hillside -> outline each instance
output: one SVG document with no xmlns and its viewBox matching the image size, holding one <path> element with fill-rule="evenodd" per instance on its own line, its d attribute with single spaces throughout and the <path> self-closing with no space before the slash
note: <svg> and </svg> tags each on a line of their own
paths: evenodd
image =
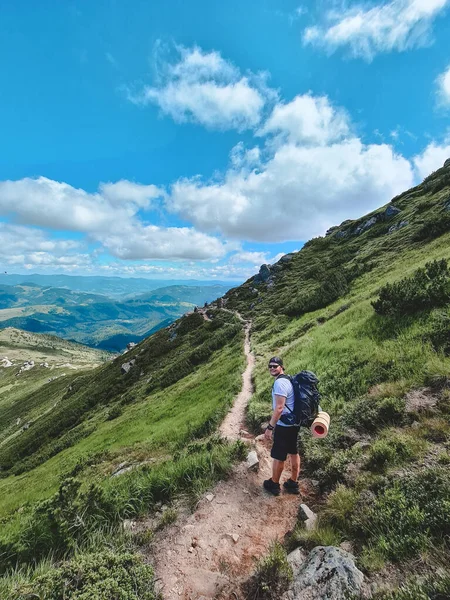
<svg viewBox="0 0 450 600">
<path fill-rule="evenodd" d="M 119 352 L 124 350 L 129 342 L 138 342 L 160 328 L 165 326 L 198 304 L 202 305 L 224 294 L 229 287 L 214 284 L 202 286 L 167 286 L 142 295 L 134 295 L 130 298 L 119 301 L 105 296 L 69 290 L 64 288 L 44 287 L 32 282 L 26 282 L 14 286 L 0 285 L 0 328 L 13 327 L 36 333 L 51 334 L 108 351 Z"/>
<path fill-rule="evenodd" d="M 300 546 L 307 552 L 317 545 L 350 544 L 358 565 L 380 598 L 449 598 L 450 578 L 446 561 L 450 536 L 450 345 L 450 164 L 370 215 L 332 228 L 325 237 L 310 240 L 300 252 L 285 256 L 276 265 L 262 267 L 259 273 L 215 302 L 204 315 L 195 312 L 147 338 L 127 354 L 76 379 L 69 386 L 51 382 L 45 392 L 45 401 L 58 405 L 27 430 L 0 446 L 0 518 L 2 522 L 0 549 L 3 570 L 16 563 L 29 564 L 53 552 L 54 559 L 81 547 L 87 556 L 94 547 L 115 547 L 115 562 L 141 553 L 148 557 L 152 535 L 177 518 L 175 500 L 187 495 L 193 507 L 206 489 L 231 472 L 233 462 L 243 457 L 243 442 L 225 443 L 213 435 L 239 388 L 244 362 L 242 324 L 235 312 L 252 322 L 252 349 L 256 359 L 253 394 L 247 412 L 247 426 L 257 434 L 270 414 L 270 384 L 266 366 L 269 355 L 281 354 L 291 374 L 305 367 L 319 374 L 323 406 L 332 416 L 332 430 L 325 440 L 314 440 L 306 431 L 301 434 L 302 477 L 319 490 L 314 508 L 319 515 L 318 527 L 309 532 L 299 523 L 287 542 L 289 549 Z M 55 589 L 63 575 L 46 564 L 34 576 L 29 573 L 4 579 L 4 589 L 16 599 L 23 590 Z M 111 542 L 106 531 L 126 519 L 145 517 L 154 524 Z M 270 590 L 280 573 L 275 567 L 270 576 L 261 568 L 260 598 L 272 598 Z M 418 575 L 423 578 L 407 591 L 389 594 L 383 588 L 397 588 Z M 137 587 L 152 580 L 149 571 L 133 571 Z M 98 553 L 86 572 L 107 559 Z M 111 585 L 119 585 L 111 562 Z M 32 579 L 46 571 L 47 580 Z M 283 566 L 282 559 L 273 558 L 273 565 Z M 127 473 L 111 477 L 125 468 Z"/>
</svg>

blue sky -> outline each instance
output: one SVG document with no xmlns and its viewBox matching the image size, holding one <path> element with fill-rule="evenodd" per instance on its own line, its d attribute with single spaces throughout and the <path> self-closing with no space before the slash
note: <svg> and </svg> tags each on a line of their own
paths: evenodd
<svg viewBox="0 0 450 600">
<path fill-rule="evenodd" d="M 184 278 L 245 280 L 265 262 L 270 263 L 347 218 L 356 218 L 384 204 L 443 164 L 450 152 L 450 0 L 288 1 L 142 0 L 51 1 L 3 0 L 0 23 L 0 260 L 5 271 Z"/>
</svg>

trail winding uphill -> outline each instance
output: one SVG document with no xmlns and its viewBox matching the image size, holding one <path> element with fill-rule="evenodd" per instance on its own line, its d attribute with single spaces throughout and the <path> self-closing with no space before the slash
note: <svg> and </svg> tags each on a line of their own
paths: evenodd
<svg viewBox="0 0 450 600">
<path fill-rule="evenodd" d="M 195 512 L 181 519 L 158 534 L 153 547 L 153 562 L 158 585 L 164 600 L 181 600 L 244 599 L 239 586 L 254 571 L 256 560 L 266 554 L 273 540 L 282 538 L 294 527 L 300 501 L 299 497 L 286 494 L 276 497 L 267 494 L 262 487 L 263 480 L 271 476 L 270 449 L 261 437 L 254 438 L 242 431 L 245 420 L 245 409 L 253 391 L 252 380 L 254 357 L 250 349 L 250 335 L 251 323 L 245 322 L 245 339 L 244 348 L 247 359 L 247 366 L 242 377 L 242 388 L 232 408 L 220 428 L 221 435 L 233 441 L 244 435 L 249 445 L 249 449 L 255 449 L 259 459 L 259 471 L 249 471 L 245 462 L 238 465 L 228 480 L 221 482 L 200 500 Z M 303 493 L 308 492 L 301 486 Z"/>
</svg>

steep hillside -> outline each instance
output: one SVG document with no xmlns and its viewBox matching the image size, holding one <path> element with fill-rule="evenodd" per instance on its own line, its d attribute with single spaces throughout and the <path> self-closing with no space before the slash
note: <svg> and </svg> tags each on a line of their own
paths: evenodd
<svg viewBox="0 0 450 600">
<path fill-rule="evenodd" d="M 155 530 L 177 517 L 172 507 L 158 522 L 158 501 L 167 504 L 187 492 L 195 504 L 200 493 L 230 470 L 232 461 L 242 455 L 242 446 L 223 443 L 213 435 L 239 386 L 244 363 L 242 347 L 243 329 L 236 312 L 252 322 L 252 348 L 256 357 L 255 390 L 247 412 L 247 425 L 257 433 L 270 414 L 270 384 L 266 366 L 268 356 L 281 353 L 290 373 L 308 367 L 320 377 L 323 407 L 331 414 L 332 427 L 328 438 L 315 441 L 306 430 L 301 434 L 302 476 L 310 478 L 320 494 L 315 507 L 319 515 L 318 528 L 308 532 L 299 524 L 289 539 L 289 547 L 350 544 L 360 567 L 377 590 L 385 585 L 398 586 L 411 576 L 432 576 L 416 584 L 414 593 L 390 598 L 446 598 L 450 593 L 450 577 L 446 563 L 450 533 L 450 342 L 450 165 L 432 174 L 420 185 L 393 199 L 391 203 L 356 221 L 346 221 L 323 237 L 310 240 L 299 253 L 288 255 L 217 300 L 205 315 L 194 313 L 146 339 L 126 355 L 75 380 L 70 386 L 58 387 L 58 380 L 49 384 L 44 396 L 58 405 L 27 430 L 0 446 L 0 517 L 3 521 L 0 548 L 3 569 L 17 562 L 28 564 L 52 551 L 56 557 L 84 543 L 87 550 L 100 543 L 98 529 L 115 526 L 123 519 L 146 514 L 155 515 Z M 147 548 L 152 530 L 132 534 L 131 548 Z M 270 597 L 270 584 L 263 581 L 260 587 L 260 598 Z M 123 541 L 114 545 L 117 560 L 124 556 Z M 128 473 L 112 478 L 113 473 L 129 468 Z M 4 589 L 10 589 L 19 582 L 13 578 Z M 30 575 L 21 581 L 29 591 Z"/>
<path fill-rule="evenodd" d="M 52 387 L 67 387 L 73 379 L 83 372 L 89 371 L 110 360 L 111 354 L 93 349 L 52 336 L 31 333 L 12 328 L 0 330 L 0 446 L 7 443 L 25 431 L 46 413 L 52 409 L 55 401 L 47 391 Z"/>
</svg>

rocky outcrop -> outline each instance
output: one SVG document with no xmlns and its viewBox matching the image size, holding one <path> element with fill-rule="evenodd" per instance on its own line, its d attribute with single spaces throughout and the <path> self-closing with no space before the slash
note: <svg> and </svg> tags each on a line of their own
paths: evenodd
<svg viewBox="0 0 450 600">
<path fill-rule="evenodd" d="M 31 369 L 35 366 L 35 364 L 33 360 L 29 360 L 31 361 L 25 361 L 21 367 L 16 375 L 17 376 L 24 372 L 25 371 L 27 371 Z"/>
<path fill-rule="evenodd" d="M 408 221 L 401 221 L 400 223 L 393 225 L 389 228 L 388 233 L 390 234 L 408 225 Z"/>
<path fill-rule="evenodd" d="M 271 274 L 270 267 L 270 266 L 266 264 L 262 264 L 260 268 L 259 272 L 254 278 L 254 283 L 259 283 L 266 282 L 269 278 Z"/>
<path fill-rule="evenodd" d="M 121 365 L 121 372 L 123 375 L 128 373 L 135 364 L 136 360 L 137 359 L 133 359 L 128 362 Z"/>
<path fill-rule="evenodd" d="M 450 167 L 450 158 L 448 159 L 444 162 L 444 167 Z"/>
<path fill-rule="evenodd" d="M 363 598 L 364 576 L 355 565 L 353 556 L 342 549 L 331 546 L 317 546 L 306 558 L 302 550 L 297 549 L 287 557 L 293 571 L 293 583 L 288 591 L 282 596 L 282 600 L 343 600 L 349 597 Z"/>
<path fill-rule="evenodd" d="M 377 223 L 377 217 L 373 216 L 355 229 L 354 234 L 358 235 L 363 232 L 370 228 Z"/>
<path fill-rule="evenodd" d="M 384 218 L 387 219 L 391 218 L 394 216 L 395 216 L 401 212 L 401 210 L 400 209 L 392 205 L 387 207 L 383 214 Z"/>
</svg>

